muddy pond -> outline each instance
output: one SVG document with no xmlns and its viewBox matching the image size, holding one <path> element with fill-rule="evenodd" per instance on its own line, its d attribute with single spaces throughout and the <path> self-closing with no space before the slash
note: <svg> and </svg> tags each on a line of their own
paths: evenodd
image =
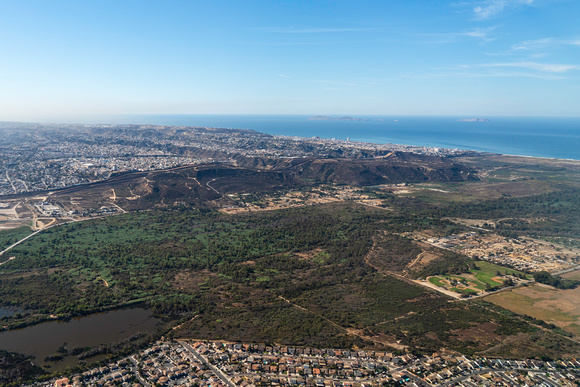
<svg viewBox="0 0 580 387">
<path fill-rule="evenodd" d="M 129 338 L 141 332 L 153 333 L 162 322 L 153 316 L 149 310 L 138 308 L 131 308 L 95 314 L 80 318 L 76 318 L 69 321 L 51 321 L 16 330 L 0 332 L 0 349 L 35 356 L 34 362 L 38 365 L 43 367 L 49 365 L 51 370 L 61 370 L 78 362 L 77 356 L 70 356 L 56 362 L 45 362 L 45 358 L 56 353 L 58 349 L 66 343 L 66 349 L 90 347 L 96 347 L 100 345 L 115 343 Z M 86 359 L 92 361 L 99 359 Z"/>
</svg>

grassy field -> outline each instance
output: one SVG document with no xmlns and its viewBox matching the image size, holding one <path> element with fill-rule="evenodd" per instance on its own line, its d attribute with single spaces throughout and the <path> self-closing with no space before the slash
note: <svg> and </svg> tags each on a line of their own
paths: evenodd
<svg viewBox="0 0 580 387">
<path fill-rule="evenodd" d="M 468 273 L 464 273 L 459 275 L 441 275 L 429 277 L 428 281 L 436 286 L 440 286 L 452 291 L 459 293 L 477 294 L 489 288 L 498 287 L 502 286 L 503 282 L 499 276 L 509 275 L 519 277 L 524 273 L 511 269 L 507 268 L 487 262 L 481 261 L 477 261 Z M 526 275 L 527 278 L 531 278 L 531 275 Z"/>
<path fill-rule="evenodd" d="M 491 285 L 497 282 L 492 279 L 499 272 L 503 275 L 509 275 L 518 276 L 524 274 L 522 272 L 501 266 L 497 265 L 487 262 L 479 261 L 475 263 L 479 269 L 472 269 L 470 272 L 475 275 L 478 280 L 484 283 L 488 283 Z M 525 278 L 533 278 L 533 276 L 528 274 Z"/>
</svg>

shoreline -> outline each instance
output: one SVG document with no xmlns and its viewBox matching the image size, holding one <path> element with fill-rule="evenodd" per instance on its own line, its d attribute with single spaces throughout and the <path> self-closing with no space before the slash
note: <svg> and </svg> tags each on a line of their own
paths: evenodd
<svg viewBox="0 0 580 387">
<path fill-rule="evenodd" d="M 515 117 L 492 118 L 484 124 L 494 124 L 499 125 L 484 132 L 477 131 L 471 132 L 454 124 L 470 124 L 470 122 L 458 121 L 456 116 L 401 116 L 409 126 L 402 126 L 399 120 L 394 124 L 396 128 L 384 127 L 385 121 L 369 121 L 359 125 L 359 121 L 340 121 L 310 120 L 308 116 L 296 115 L 184 115 L 150 115 L 144 124 L 137 116 L 129 116 L 133 120 L 115 119 L 110 118 L 110 124 L 96 123 L 66 123 L 66 119 L 59 123 L 44 123 L 0 121 L 0 131 L 10 126 L 18 130 L 31 126 L 31 130 L 44 126 L 51 129 L 62 129 L 67 126 L 120 126 L 133 125 L 174 127 L 207 128 L 243 131 L 248 130 L 269 136 L 299 139 L 311 141 L 315 138 L 349 144 L 368 144 L 380 147 L 391 145 L 408 147 L 453 150 L 486 154 L 500 154 L 506 156 L 535 158 L 551 160 L 580 161 L 580 156 L 533 155 L 534 150 L 541 150 L 536 144 L 544 144 L 541 139 L 551 139 L 548 149 L 564 149 L 570 152 L 566 145 L 575 153 L 574 148 L 570 146 L 580 129 L 580 118 L 556 117 L 561 119 L 572 120 L 572 125 L 557 127 L 555 135 L 548 135 L 543 125 L 552 121 L 535 123 L 533 118 Z M 517 150 L 501 150 L 504 145 L 522 138 L 530 153 L 519 154 Z M 487 144 L 492 136 L 500 147 L 494 147 L 494 140 L 490 143 L 492 148 L 473 149 L 473 144 L 480 142 Z M 530 132 L 523 133 L 521 129 L 528 126 L 528 122 L 536 125 L 531 127 Z M 508 136 L 504 139 L 493 136 L 502 131 Z M 431 145 L 418 145 L 415 141 L 425 141 Z M 368 116 L 374 119 L 378 117 L 391 118 L 396 116 Z M 432 145 L 442 139 L 442 145 Z M 458 143 L 444 144 L 449 141 L 457 141 Z M 262 118 L 277 118 L 270 121 Z M 158 122 L 154 117 L 162 117 Z M 565 134 L 565 139 L 559 131 Z M 418 138 L 423 133 L 425 137 Z M 564 141 L 570 136 L 570 141 Z M 87 117 L 88 122 L 93 121 Z"/>
</svg>

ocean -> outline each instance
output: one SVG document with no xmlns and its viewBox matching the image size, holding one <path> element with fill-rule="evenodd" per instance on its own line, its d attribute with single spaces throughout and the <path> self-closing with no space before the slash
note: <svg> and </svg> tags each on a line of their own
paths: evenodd
<svg viewBox="0 0 580 387">
<path fill-rule="evenodd" d="M 333 120 L 312 120 L 308 115 L 129 115 L 92 118 L 89 123 L 148 124 L 249 129 L 274 135 L 331 138 L 346 140 L 377 143 L 386 143 L 460 149 L 525 156 L 580 160 L 580 118 L 492 117 L 482 117 L 489 121 L 461 121 L 475 117 L 443 117 L 391 116 L 351 116 L 362 120 L 345 121 Z"/>
</svg>

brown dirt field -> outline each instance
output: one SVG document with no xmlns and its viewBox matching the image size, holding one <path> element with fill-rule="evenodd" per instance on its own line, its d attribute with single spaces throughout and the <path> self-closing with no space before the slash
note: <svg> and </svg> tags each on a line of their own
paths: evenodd
<svg viewBox="0 0 580 387">
<path fill-rule="evenodd" d="M 316 249 L 304 252 L 298 252 L 293 254 L 298 257 L 299 257 L 299 259 L 305 260 L 309 260 L 311 259 L 317 254 L 325 250 L 319 248 L 317 249 Z"/>
<path fill-rule="evenodd" d="M 232 214 L 251 212 L 267 211 L 290 208 L 301 207 L 317 204 L 324 204 L 332 202 L 340 201 L 340 199 L 329 197 L 313 198 L 303 199 L 298 197 L 288 199 L 282 202 L 275 202 L 272 198 L 267 198 L 263 200 L 264 207 L 254 205 L 250 205 L 247 207 L 223 208 L 219 209 L 220 212 Z M 297 201 L 290 201 L 295 200 Z"/>
<path fill-rule="evenodd" d="M 464 341 L 468 340 L 478 342 L 482 342 L 487 344 L 499 341 L 501 337 L 495 333 L 494 333 L 497 328 L 497 323 L 487 322 L 465 329 L 458 329 L 451 332 L 456 335 L 457 335 L 460 340 Z"/>
<path fill-rule="evenodd" d="M 427 251 L 423 251 L 423 252 L 419 254 L 418 259 L 411 262 L 407 267 L 413 267 L 414 270 L 419 270 L 424 267 L 430 262 L 434 260 L 439 257 L 438 255 Z M 424 244 L 416 243 L 419 245 L 424 248 L 429 248 L 430 246 L 426 244 L 422 243 Z"/>
<path fill-rule="evenodd" d="M 486 301 L 492 302 L 517 313 L 524 314 L 552 323 L 580 337 L 580 288 L 567 290 L 561 290 L 536 284 L 532 286 L 522 287 L 485 297 Z"/>
<path fill-rule="evenodd" d="M 563 274 L 562 277 L 567 279 L 576 280 L 580 280 L 580 270 L 576 270 L 571 272 Z"/>
</svg>

